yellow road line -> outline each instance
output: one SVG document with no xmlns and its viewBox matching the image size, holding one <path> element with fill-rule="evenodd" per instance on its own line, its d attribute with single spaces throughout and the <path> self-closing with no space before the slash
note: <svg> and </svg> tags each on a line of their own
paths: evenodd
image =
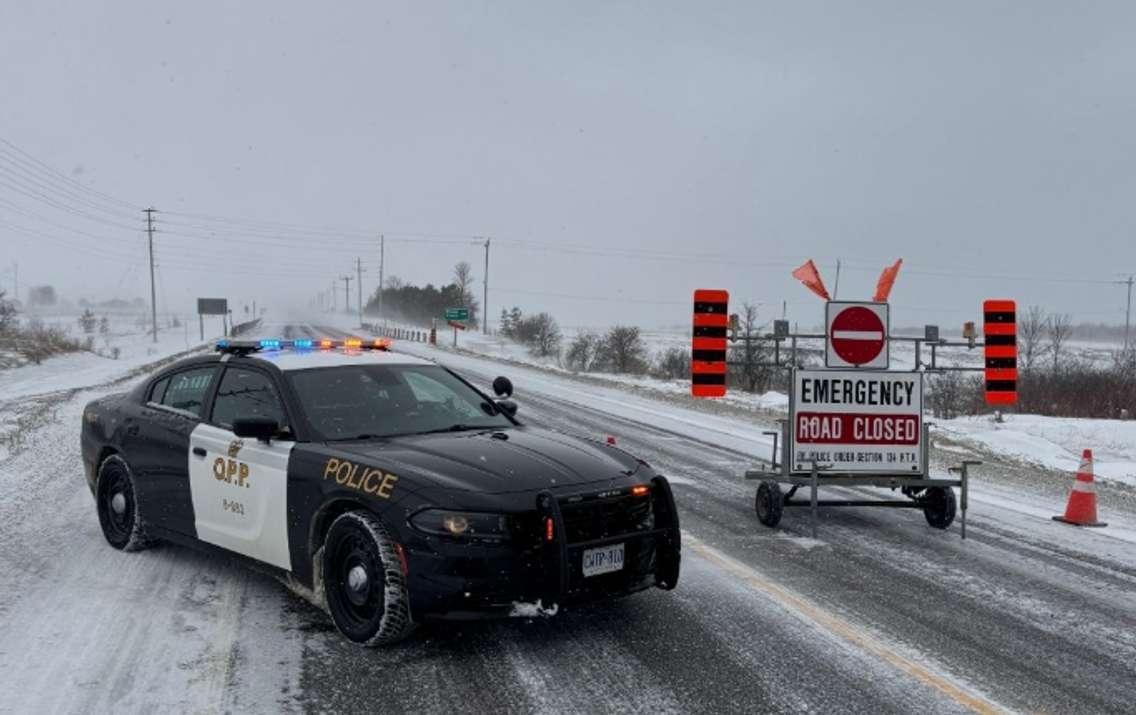
<svg viewBox="0 0 1136 715">
<path fill-rule="evenodd" d="M 764 577 L 760 572 L 683 531 L 683 545 L 735 576 L 748 585 L 763 593 L 778 603 L 855 646 L 887 662 L 926 685 L 939 691 L 957 703 L 977 713 L 1002 713 L 1003 709 L 981 696 L 959 686 L 943 675 L 905 657 L 861 628 Z"/>
</svg>

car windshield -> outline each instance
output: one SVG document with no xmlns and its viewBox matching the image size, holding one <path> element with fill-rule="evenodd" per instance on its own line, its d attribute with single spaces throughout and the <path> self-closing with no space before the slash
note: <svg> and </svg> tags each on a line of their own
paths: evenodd
<svg viewBox="0 0 1136 715">
<path fill-rule="evenodd" d="M 339 367 L 302 370 L 287 373 L 303 411 L 321 440 L 344 440 L 437 432 L 507 428 L 513 424 L 491 401 L 442 368 L 431 365 L 353 365 Z"/>
</svg>

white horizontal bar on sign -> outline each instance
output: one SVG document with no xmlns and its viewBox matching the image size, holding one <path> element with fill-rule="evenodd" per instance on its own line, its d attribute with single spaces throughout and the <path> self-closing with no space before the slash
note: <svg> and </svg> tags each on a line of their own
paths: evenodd
<svg viewBox="0 0 1136 715">
<path fill-rule="evenodd" d="M 838 330 L 832 332 L 832 339 L 860 340 L 883 340 L 883 334 L 879 331 L 860 331 Z"/>
</svg>

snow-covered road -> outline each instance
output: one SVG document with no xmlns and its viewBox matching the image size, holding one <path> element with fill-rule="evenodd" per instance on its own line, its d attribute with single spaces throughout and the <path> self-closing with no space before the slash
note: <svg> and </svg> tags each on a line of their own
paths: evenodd
<svg viewBox="0 0 1136 715">
<path fill-rule="evenodd" d="M 1015 502 L 1014 481 L 992 484 L 970 513 L 970 539 L 929 529 L 918 512 L 860 509 L 823 511 L 819 540 L 809 539 L 806 519 L 790 513 L 777 531 L 759 526 L 752 513 L 753 487 L 738 477 L 762 448 L 760 427 L 730 417 L 693 414 L 627 392 L 418 346 L 405 347 L 437 358 L 483 382 L 502 372 L 512 376 L 525 421 L 577 433 L 610 434 L 673 479 L 686 535 L 683 576 L 677 589 L 564 612 L 554 619 L 426 626 L 407 643 L 385 650 L 362 650 L 339 638 L 324 615 L 263 574 L 182 548 L 164 547 L 136 554 L 117 553 L 103 542 L 79 462 L 77 431 L 83 403 L 118 386 L 19 397 L 19 410 L 43 413 L 16 449 L 0 462 L 0 712 L 221 711 L 543 712 L 996 711 L 1132 712 L 1136 673 L 1136 548 L 1113 533 L 1078 531 L 1021 512 L 1046 507 L 1032 494 Z M 1130 514 L 1117 514 L 1118 524 L 1132 523 Z"/>
</svg>

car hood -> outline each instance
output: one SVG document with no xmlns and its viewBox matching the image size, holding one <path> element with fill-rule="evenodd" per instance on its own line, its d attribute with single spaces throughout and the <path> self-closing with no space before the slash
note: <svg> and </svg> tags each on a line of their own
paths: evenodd
<svg viewBox="0 0 1136 715">
<path fill-rule="evenodd" d="M 402 475 L 417 477 L 425 488 L 435 487 L 492 494 L 559 488 L 611 480 L 632 475 L 644 466 L 643 462 L 615 447 L 554 432 L 523 427 L 517 427 L 495 432 L 461 432 L 411 436 L 334 446 L 350 458 L 361 459 Z"/>
</svg>

